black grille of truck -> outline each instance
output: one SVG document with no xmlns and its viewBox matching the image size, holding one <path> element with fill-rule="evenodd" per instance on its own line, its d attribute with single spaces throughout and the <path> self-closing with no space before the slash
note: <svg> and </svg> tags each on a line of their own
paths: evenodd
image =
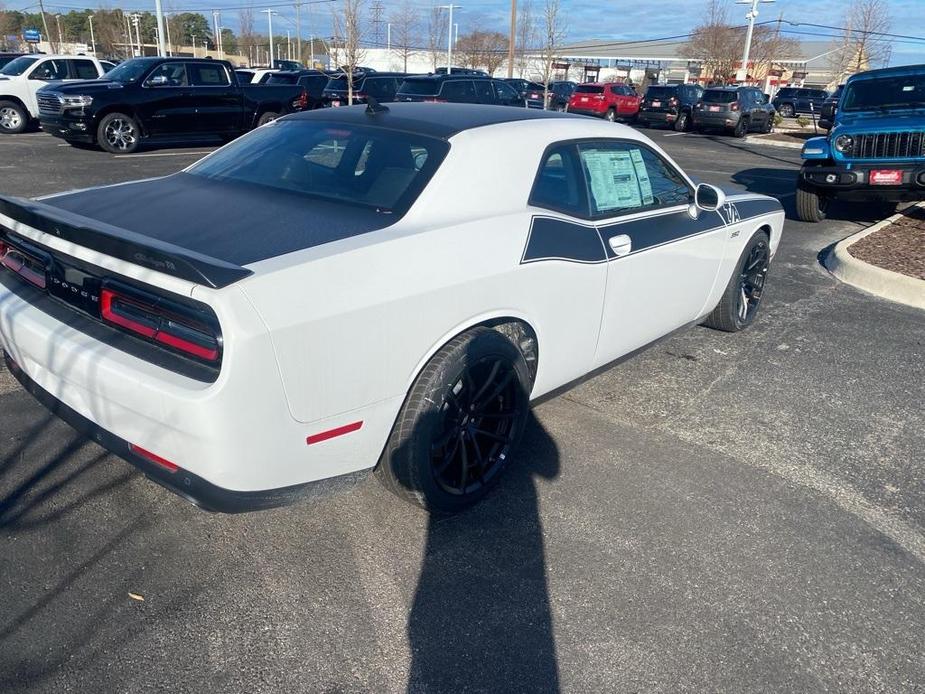
<svg viewBox="0 0 925 694">
<path fill-rule="evenodd" d="M 37 95 L 37 102 L 40 113 L 57 114 L 61 113 L 61 102 L 57 93 L 43 93 L 39 92 Z"/>
<path fill-rule="evenodd" d="M 854 136 L 855 142 L 851 158 L 862 159 L 883 159 L 912 158 L 925 156 L 925 132 L 894 132 L 893 133 L 859 134 Z"/>
</svg>

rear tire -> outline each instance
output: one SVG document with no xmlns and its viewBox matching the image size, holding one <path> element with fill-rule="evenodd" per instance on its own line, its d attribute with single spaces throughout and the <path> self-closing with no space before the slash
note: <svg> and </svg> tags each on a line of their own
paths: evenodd
<svg viewBox="0 0 925 694">
<path fill-rule="evenodd" d="M 726 332 L 737 332 L 745 329 L 753 322 L 759 310 L 764 284 L 770 261 L 770 252 L 768 236 L 762 231 L 758 231 L 752 237 L 743 251 L 719 303 L 703 324 L 709 327 Z"/>
<path fill-rule="evenodd" d="M 97 142 L 101 148 L 108 152 L 116 154 L 128 154 L 133 153 L 138 149 L 140 142 L 140 129 L 137 123 L 132 117 L 122 113 L 115 112 L 108 114 L 101 119 L 97 131 Z"/>
<path fill-rule="evenodd" d="M 678 116 L 674 124 L 674 130 L 680 132 L 684 132 L 689 129 L 690 121 L 688 114 L 682 111 Z"/>
<path fill-rule="evenodd" d="M 276 112 L 267 111 L 260 116 L 258 120 L 257 125 L 259 127 L 277 119 L 279 116 Z"/>
<path fill-rule="evenodd" d="M 779 109 L 778 109 L 782 117 L 790 118 L 795 115 L 794 107 L 790 104 L 782 104 Z"/>
<path fill-rule="evenodd" d="M 522 352 L 500 332 L 486 327 L 477 327 L 454 338 L 434 355 L 416 379 L 397 419 L 375 473 L 388 489 L 405 500 L 437 513 L 455 513 L 475 504 L 499 481 L 520 438 L 528 417 L 531 380 Z"/>
<path fill-rule="evenodd" d="M 616 120 L 616 114 L 615 110 L 611 108 L 606 112 L 604 117 L 606 121 L 615 122 Z"/>
<path fill-rule="evenodd" d="M 828 204 L 828 200 L 809 187 L 801 180 L 797 183 L 796 197 L 796 208 L 797 214 L 800 220 L 805 222 L 816 223 L 823 221 L 826 217 L 826 212 Z"/>
<path fill-rule="evenodd" d="M 29 115 L 22 106 L 13 101 L 0 101 L 0 133 L 9 134 L 18 134 L 23 132 L 28 128 L 30 121 Z"/>
<path fill-rule="evenodd" d="M 745 137 L 748 131 L 748 119 L 741 117 L 737 123 L 732 132 L 733 136 L 740 139 Z"/>
</svg>

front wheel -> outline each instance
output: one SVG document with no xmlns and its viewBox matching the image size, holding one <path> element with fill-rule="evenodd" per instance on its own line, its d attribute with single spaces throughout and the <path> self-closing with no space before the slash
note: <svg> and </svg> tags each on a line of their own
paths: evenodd
<svg viewBox="0 0 925 694">
<path fill-rule="evenodd" d="M 769 238 L 762 230 L 754 234 L 744 249 L 734 272 L 717 306 L 704 322 L 705 326 L 728 332 L 736 332 L 747 328 L 754 320 L 757 314 L 770 261 Z"/>
<path fill-rule="evenodd" d="M 800 220 L 805 222 L 816 223 L 823 221 L 826 217 L 826 212 L 828 201 L 826 198 L 800 181 L 797 186 L 796 194 L 795 198 L 797 214 Z"/>
<path fill-rule="evenodd" d="M 0 101 L 0 133 L 11 134 L 18 134 L 25 131 L 29 122 L 29 115 L 20 105 L 12 101 Z"/>
<path fill-rule="evenodd" d="M 448 513 L 460 511 L 477 502 L 499 481 L 520 438 L 528 418 L 530 382 L 529 372 L 521 351 L 499 331 L 478 326 L 454 338 L 434 355 L 417 378 L 399 415 L 376 471 L 383 484 L 401 498 L 435 512 Z"/>
<path fill-rule="evenodd" d="M 97 142 L 105 151 L 116 154 L 127 154 L 135 152 L 138 148 L 140 143 L 140 130 L 138 124 L 132 117 L 125 114 L 116 112 L 108 114 L 102 118 L 97 130 Z"/>
<path fill-rule="evenodd" d="M 262 114 L 259 118 L 257 124 L 258 127 L 262 126 L 272 121 L 276 120 L 279 116 L 277 113 L 268 111 Z"/>
<path fill-rule="evenodd" d="M 768 134 L 772 132 L 774 123 L 773 113 L 767 117 L 767 118 L 762 131 L 764 134 Z"/>
</svg>

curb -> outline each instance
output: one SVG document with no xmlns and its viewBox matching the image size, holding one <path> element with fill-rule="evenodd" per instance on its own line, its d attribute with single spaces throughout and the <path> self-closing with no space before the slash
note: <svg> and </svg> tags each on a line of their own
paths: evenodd
<svg viewBox="0 0 925 694">
<path fill-rule="evenodd" d="M 898 213 L 840 241 L 828 254 L 824 261 L 824 265 L 832 275 L 843 282 L 869 293 L 895 302 L 925 310 L 925 281 L 878 267 L 857 259 L 848 253 L 848 248 L 857 241 L 889 225 L 901 217 L 903 213 Z M 925 203 L 917 203 L 921 207 L 925 207 Z"/>
<path fill-rule="evenodd" d="M 792 149 L 802 149 L 804 143 L 794 143 L 763 139 L 763 135 L 750 135 L 745 138 L 745 142 L 749 144 L 761 144 L 763 145 L 780 147 Z"/>
</svg>

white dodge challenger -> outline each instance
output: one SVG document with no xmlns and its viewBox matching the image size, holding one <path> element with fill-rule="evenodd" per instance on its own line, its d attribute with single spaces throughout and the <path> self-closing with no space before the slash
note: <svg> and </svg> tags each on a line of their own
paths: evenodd
<svg viewBox="0 0 925 694">
<path fill-rule="evenodd" d="M 352 481 L 374 468 L 392 491 L 433 511 L 452 512 L 474 503 L 499 480 L 523 430 L 531 401 L 550 394 L 684 326 L 699 323 L 730 332 L 748 327 L 759 308 L 768 267 L 780 241 L 785 214 L 777 200 L 752 194 L 731 195 L 692 180 L 650 140 L 627 127 L 571 115 L 491 106 L 451 104 L 394 104 L 322 110 L 294 115 L 255 130 L 175 175 L 29 200 L 0 197 L 0 343 L 6 364 L 22 385 L 59 416 L 173 491 L 206 509 L 229 512 L 270 507 Z"/>
</svg>

